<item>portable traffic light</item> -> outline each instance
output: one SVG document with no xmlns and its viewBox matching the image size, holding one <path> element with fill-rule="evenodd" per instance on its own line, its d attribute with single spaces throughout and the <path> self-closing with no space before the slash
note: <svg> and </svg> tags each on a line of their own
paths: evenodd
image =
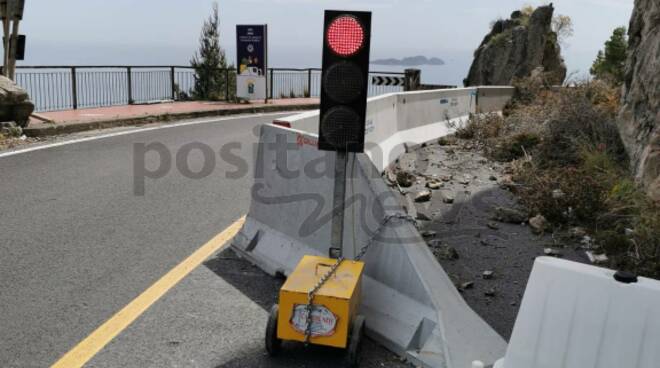
<svg viewBox="0 0 660 368">
<path fill-rule="evenodd" d="M 337 11 L 325 11 L 323 59 L 321 82 L 321 98 L 319 140 L 319 149 L 329 151 L 364 152 L 364 144 L 368 81 L 371 22 L 371 12 Z"/>
</svg>

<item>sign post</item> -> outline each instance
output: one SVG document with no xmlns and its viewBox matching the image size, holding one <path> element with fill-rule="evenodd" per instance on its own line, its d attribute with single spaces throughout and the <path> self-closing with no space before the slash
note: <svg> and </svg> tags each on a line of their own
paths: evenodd
<svg viewBox="0 0 660 368">
<path fill-rule="evenodd" d="M 357 256 L 355 246 L 348 253 L 343 243 L 347 164 L 349 156 L 355 161 L 355 153 L 364 152 L 364 146 L 369 63 L 371 21 L 371 12 L 335 11 L 325 11 L 324 36 L 319 136 L 319 149 L 336 152 L 330 257 L 337 258 L 345 257 L 353 259 Z"/>
<path fill-rule="evenodd" d="M 249 100 L 267 100 L 268 96 L 268 86 L 267 75 L 268 69 L 267 56 L 267 25 L 236 25 L 237 41 L 237 74 L 236 93 L 237 97 Z"/>
<path fill-rule="evenodd" d="M 23 16 L 25 0 L 0 0 L 0 17 L 2 21 L 4 38 L 3 39 L 4 52 L 3 65 L 3 75 L 14 81 L 15 75 L 15 70 L 17 57 L 22 61 L 25 47 L 25 36 L 19 37 L 19 26 Z"/>
<path fill-rule="evenodd" d="M 9 0 L 2 0 L 0 3 L 0 16 L 2 20 L 4 38 L 3 39 L 3 48 L 4 52 L 3 57 L 3 68 L 2 73 L 4 76 L 8 76 L 9 52 L 9 46 L 10 40 L 9 36 L 10 18 L 9 19 L 10 7 Z"/>
</svg>

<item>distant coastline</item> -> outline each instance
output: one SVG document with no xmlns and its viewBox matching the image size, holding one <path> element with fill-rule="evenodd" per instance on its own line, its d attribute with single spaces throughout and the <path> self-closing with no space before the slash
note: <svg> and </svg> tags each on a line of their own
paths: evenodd
<svg viewBox="0 0 660 368">
<path fill-rule="evenodd" d="M 376 65 L 408 66 L 434 65 L 437 66 L 446 64 L 442 59 L 435 57 L 428 58 L 425 56 L 414 56 L 412 57 L 405 57 L 401 59 L 392 58 L 384 59 L 380 59 L 371 61 L 371 64 Z"/>
</svg>

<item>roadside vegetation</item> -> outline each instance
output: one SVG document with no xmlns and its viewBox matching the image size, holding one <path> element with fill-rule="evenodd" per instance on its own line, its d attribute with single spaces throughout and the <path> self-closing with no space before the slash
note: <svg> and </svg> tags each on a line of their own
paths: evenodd
<svg viewBox="0 0 660 368">
<path fill-rule="evenodd" d="M 566 15 L 558 14 L 552 18 L 552 29 L 557 42 L 562 45 L 566 43 L 567 39 L 574 35 L 574 31 L 573 22 L 571 17 Z M 518 11 L 514 12 L 514 16 L 510 21 L 518 25 L 528 27 L 532 16 L 532 15 L 536 9 L 533 5 L 525 5 Z M 492 44 L 496 45 L 504 42 L 512 37 L 511 33 L 513 28 L 509 28 L 505 32 L 499 33 L 492 37 L 489 41 Z M 491 30 L 497 22 L 503 22 L 504 18 L 499 18 L 490 23 Z"/>
<path fill-rule="evenodd" d="M 628 42 L 625 27 L 618 27 L 613 32 L 612 36 L 605 44 L 604 50 L 599 51 L 590 71 L 591 74 L 594 78 L 605 81 L 611 84 L 619 86 L 623 83 L 625 72 L 625 65 L 627 57 L 627 46 Z"/>
<path fill-rule="evenodd" d="M 220 36 L 219 29 L 220 23 L 218 2 L 212 4 L 212 13 L 205 22 L 202 28 L 199 41 L 199 49 L 193 56 L 190 62 L 195 72 L 195 82 L 192 97 L 199 100 L 226 100 L 235 100 L 236 78 L 235 73 L 230 71 L 235 66 L 228 64 L 225 52 L 220 43 Z"/>
<path fill-rule="evenodd" d="M 26 144 L 35 142 L 40 140 L 37 138 L 31 137 L 27 137 L 23 134 L 22 129 L 14 124 L 3 123 L 3 125 L 0 129 L 0 150 L 10 149 Z"/>
<path fill-rule="evenodd" d="M 516 97 L 502 114 L 473 116 L 469 122 L 455 133 L 458 138 L 475 140 L 490 158 L 507 163 L 509 176 L 504 181 L 506 186 L 519 195 L 532 216 L 542 215 L 551 226 L 547 229 L 558 239 L 574 238 L 587 251 L 607 257 L 606 265 L 612 268 L 630 270 L 649 277 L 660 278 L 660 205 L 650 202 L 630 174 L 628 160 L 615 123 L 619 109 L 620 91 L 616 84 L 601 80 L 573 82 L 570 87 L 550 87 L 537 77 L 515 81 Z"/>
</svg>

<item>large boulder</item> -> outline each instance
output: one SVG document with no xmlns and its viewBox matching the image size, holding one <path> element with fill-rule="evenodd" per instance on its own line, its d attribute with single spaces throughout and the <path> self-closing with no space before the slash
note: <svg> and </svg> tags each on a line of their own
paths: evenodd
<svg viewBox="0 0 660 368">
<path fill-rule="evenodd" d="M 491 31 L 484 39 L 479 47 L 475 52 L 475 57 L 468 76 L 464 81 L 465 86 L 488 85 L 510 85 L 515 78 L 524 78 L 530 76 L 533 71 L 542 70 L 545 81 L 551 84 L 562 84 L 565 78 L 567 69 L 561 56 L 561 50 L 556 34 L 552 29 L 552 23 L 554 8 L 551 4 L 546 6 L 540 6 L 530 15 L 526 15 L 518 11 L 513 12 L 510 19 L 496 21 Z"/>
<path fill-rule="evenodd" d="M 637 177 L 647 190 L 648 194 L 656 201 L 660 201 L 660 2 L 656 0 L 636 0 L 629 30 L 629 43 L 628 58 L 624 85 L 623 104 L 619 119 L 619 126 L 621 135 Z"/>
<path fill-rule="evenodd" d="M 3 76 L 0 76 L 0 122 L 14 121 L 19 126 L 23 128 L 27 127 L 30 116 L 34 110 L 34 105 L 30 100 L 27 92 L 11 80 Z"/>
</svg>

